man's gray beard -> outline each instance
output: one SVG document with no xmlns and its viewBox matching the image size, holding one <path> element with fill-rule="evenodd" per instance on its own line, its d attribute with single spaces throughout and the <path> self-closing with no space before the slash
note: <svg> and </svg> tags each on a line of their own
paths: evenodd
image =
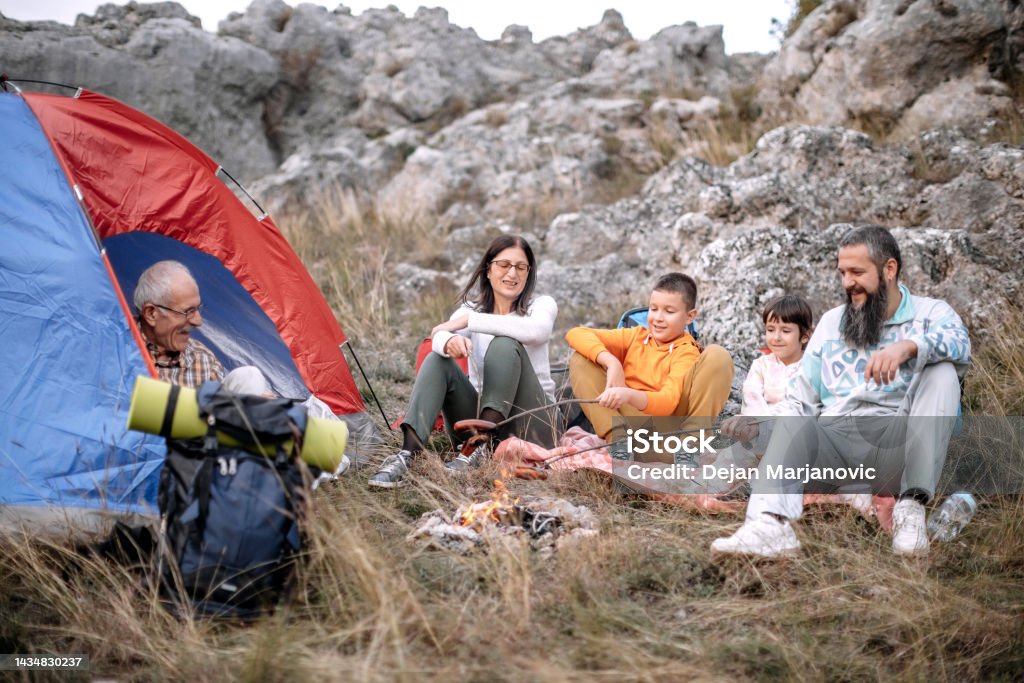
<svg viewBox="0 0 1024 683">
<path fill-rule="evenodd" d="M 886 312 L 888 304 L 888 292 L 884 284 L 880 284 L 878 292 L 874 294 L 868 294 L 865 303 L 859 310 L 853 306 L 851 294 L 847 290 L 847 303 L 841 321 L 841 331 L 844 339 L 848 345 L 854 348 L 864 348 L 876 345 L 880 342 L 884 324 L 887 319 Z"/>
</svg>

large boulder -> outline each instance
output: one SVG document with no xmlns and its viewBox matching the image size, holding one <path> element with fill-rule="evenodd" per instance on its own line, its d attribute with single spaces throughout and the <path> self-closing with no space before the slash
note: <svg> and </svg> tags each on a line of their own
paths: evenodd
<svg viewBox="0 0 1024 683">
<path fill-rule="evenodd" d="M 186 136 L 234 174 L 260 175 L 272 171 L 277 164 L 264 135 L 263 102 L 278 75 L 277 63 L 266 51 L 233 38 L 218 37 L 201 29 L 197 20 L 176 3 L 137 4 L 133 2 L 125 6 L 103 5 L 94 16 L 80 15 L 74 28 L 51 22 L 17 22 L 0 18 L 0 50 L 6 71 L 11 77 L 50 81 L 96 91 L 116 98 L 142 110 Z"/>
<path fill-rule="evenodd" d="M 813 123 L 854 126 L 884 135 L 894 131 L 907 135 L 940 125 L 959 125 L 981 131 L 994 120 L 1011 116 L 1015 108 L 1009 84 L 1024 74 L 1024 10 L 1016 0 L 828 0 L 807 16 L 764 70 L 760 102 L 776 116 L 795 116 Z"/>
<path fill-rule="evenodd" d="M 604 94 L 625 93 L 634 96 L 666 94 L 696 99 L 706 93 L 723 99 L 729 94 L 730 82 L 728 59 L 725 53 L 721 26 L 700 27 L 692 21 L 681 25 L 668 27 L 654 35 L 650 40 L 641 42 L 631 41 L 618 46 L 610 45 L 595 57 L 593 69 L 581 80 L 596 91 Z"/>
<path fill-rule="evenodd" d="M 277 173 L 260 184 L 284 203 L 304 188 L 295 178 L 309 179 L 314 187 L 335 184 L 361 189 L 390 180 L 379 173 L 381 156 L 394 158 L 389 145 L 351 145 L 353 126 L 375 143 L 400 130 L 419 130 L 420 135 L 402 134 L 405 166 L 387 166 L 399 174 L 380 190 L 383 204 L 405 203 L 415 210 L 442 213 L 470 198 L 484 216 L 503 219 L 543 223 L 559 212 L 592 201 L 607 202 L 639 188 L 638 179 L 657 171 L 666 162 L 664 146 L 679 147 L 687 131 L 720 115 L 722 103 L 707 92 L 726 93 L 730 76 L 719 27 L 700 28 L 691 23 L 662 31 L 650 41 L 634 42 L 617 11 L 608 10 L 597 25 L 535 44 L 526 27 L 510 27 L 500 41 L 481 41 L 473 31 L 450 25 L 445 11 L 422 9 L 409 19 L 393 8 L 368 11 L 356 18 L 343 9 L 333 13 L 309 4 L 293 9 L 280 0 L 256 0 L 244 14 L 234 14 L 220 25 L 222 32 L 264 46 L 281 61 L 283 77 L 268 99 L 269 135 L 286 160 L 287 174 Z M 301 78 L 292 78 L 290 65 L 303 65 Z M 659 138 L 650 131 L 668 131 Z"/>
<path fill-rule="evenodd" d="M 837 127 L 779 128 L 763 136 L 752 153 L 721 169 L 693 157 L 678 160 L 651 178 L 638 197 L 557 217 L 542 235 L 540 280 L 547 291 L 557 292 L 568 310 L 595 311 L 589 317 L 608 325 L 621 309 L 646 302 L 651 281 L 664 271 L 682 270 L 694 273 L 702 284 L 699 308 L 708 339 L 739 349 L 755 349 L 760 309 L 767 300 L 787 290 L 807 295 L 818 313 L 840 301 L 833 273 L 838 224 L 873 222 L 899 229 L 898 237 L 907 247 L 908 279 L 921 293 L 947 297 L 978 330 L 999 326 L 998 310 L 1019 300 L 1024 291 L 1019 265 L 1024 259 L 1024 150 L 1002 144 L 980 145 L 952 131 L 930 131 L 902 145 L 881 146 L 862 133 Z"/>
</svg>

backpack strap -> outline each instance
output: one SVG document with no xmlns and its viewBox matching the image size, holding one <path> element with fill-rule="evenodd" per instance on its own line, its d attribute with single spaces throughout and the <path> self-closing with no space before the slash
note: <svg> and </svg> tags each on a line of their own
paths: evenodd
<svg viewBox="0 0 1024 683">
<path fill-rule="evenodd" d="M 198 539 L 202 539 L 205 533 L 205 528 L 208 516 L 215 461 L 214 457 L 206 457 L 197 473 L 194 485 L 194 492 L 198 505 L 198 514 L 194 530 Z"/>
<path fill-rule="evenodd" d="M 180 386 L 176 384 L 172 384 L 159 433 L 160 436 L 166 439 L 171 438 L 171 431 L 175 412 L 180 393 Z"/>
<path fill-rule="evenodd" d="M 199 540 L 203 538 L 208 515 L 214 468 L 219 448 L 215 426 L 217 421 L 212 414 L 207 417 L 208 427 L 203 442 L 202 452 L 204 456 L 199 470 L 196 474 L 194 482 L 194 494 L 198 503 L 198 515 L 195 527 Z"/>
</svg>

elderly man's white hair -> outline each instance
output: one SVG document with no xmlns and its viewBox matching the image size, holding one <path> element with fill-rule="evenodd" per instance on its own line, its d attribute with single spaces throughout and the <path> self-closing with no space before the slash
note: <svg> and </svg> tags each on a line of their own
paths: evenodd
<svg viewBox="0 0 1024 683">
<path fill-rule="evenodd" d="M 184 264 L 174 260 L 164 260 L 156 263 L 149 267 L 141 274 L 133 294 L 133 304 L 140 315 L 146 303 L 162 304 L 170 298 L 174 276 L 178 274 L 183 274 L 194 284 L 196 284 L 195 278 Z"/>
</svg>

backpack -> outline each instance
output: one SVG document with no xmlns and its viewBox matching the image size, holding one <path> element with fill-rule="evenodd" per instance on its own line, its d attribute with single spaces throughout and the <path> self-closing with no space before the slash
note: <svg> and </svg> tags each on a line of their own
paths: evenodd
<svg viewBox="0 0 1024 683">
<path fill-rule="evenodd" d="M 287 591 L 302 544 L 299 522 L 302 501 L 308 500 L 308 477 L 296 454 L 286 452 L 285 445 L 305 430 L 306 411 L 289 399 L 233 395 L 215 382 L 207 382 L 197 391 L 200 415 L 210 426 L 205 438 L 167 441 L 168 453 L 159 481 L 158 504 L 161 515 L 159 570 L 163 594 L 172 599 L 172 605 L 191 602 L 197 615 L 248 619 L 269 610 Z M 216 431 L 238 442 L 238 447 L 219 444 Z M 174 390 L 170 401 L 177 401 Z"/>
</svg>

